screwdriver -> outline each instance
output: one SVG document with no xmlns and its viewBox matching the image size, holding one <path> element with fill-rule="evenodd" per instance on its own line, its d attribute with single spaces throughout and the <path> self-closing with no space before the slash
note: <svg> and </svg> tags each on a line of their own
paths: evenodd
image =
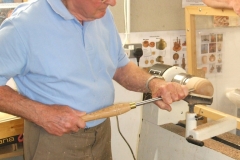
<svg viewBox="0 0 240 160">
<path fill-rule="evenodd" d="M 162 100 L 162 98 L 161 97 L 157 97 L 155 98 L 154 98 L 138 102 L 124 103 L 115 104 L 113 105 L 102 109 L 85 115 L 81 117 L 85 122 L 86 122 L 98 119 L 111 117 L 114 116 L 120 115 L 129 111 L 132 109 L 137 108 L 135 107 L 139 106 L 153 102 L 160 100 Z M 194 89 L 189 89 L 189 93 L 194 91 Z"/>
</svg>

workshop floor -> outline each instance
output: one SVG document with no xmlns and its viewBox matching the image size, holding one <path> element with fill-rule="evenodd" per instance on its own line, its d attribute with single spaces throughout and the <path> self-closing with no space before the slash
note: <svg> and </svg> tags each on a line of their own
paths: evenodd
<svg viewBox="0 0 240 160">
<path fill-rule="evenodd" d="M 17 156 L 19 157 L 6 158 L 1 160 L 23 160 L 23 156 Z"/>
</svg>

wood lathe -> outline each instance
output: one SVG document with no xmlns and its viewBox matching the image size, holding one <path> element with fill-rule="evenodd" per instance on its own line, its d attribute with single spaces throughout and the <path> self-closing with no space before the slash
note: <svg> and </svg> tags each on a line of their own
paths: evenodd
<svg viewBox="0 0 240 160">
<path fill-rule="evenodd" d="M 143 124 L 140 138 L 139 153 L 138 157 L 145 159 L 153 159 L 145 156 L 150 154 L 145 152 L 150 150 L 146 149 L 146 147 L 151 149 L 153 145 L 148 143 L 149 139 L 160 136 L 159 134 L 155 135 L 156 130 L 158 134 L 158 131 L 160 126 L 167 128 L 170 132 L 180 120 L 185 121 L 185 125 L 181 131 L 181 136 L 183 135 L 185 137 L 185 141 L 183 142 L 186 146 L 194 144 L 193 148 L 207 146 L 207 147 L 211 146 L 211 141 L 205 141 L 208 139 L 229 131 L 236 128 L 239 122 L 236 117 L 226 116 L 222 117 L 211 122 L 206 123 L 201 125 L 197 125 L 198 120 L 201 119 L 201 114 L 196 112 L 196 107 L 198 110 L 200 105 L 205 107 L 212 104 L 213 98 L 212 98 L 214 90 L 211 82 L 206 79 L 192 76 L 188 74 L 180 67 L 163 65 L 159 66 L 159 63 L 158 66 L 154 66 L 150 73 L 163 76 L 166 81 L 170 81 L 179 83 L 187 86 L 190 90 L 189 95 L 182 101 L 177 102 L 172 104 L 173 109 L 170 113 L 162 110 L 152 103 L 153 102 L 162 98 L 150 98 L 143 101 L 139 102 L 116 104 L 101 110 L 83 116 L 83 120 L 87 121 L 119 115 L 127 112 L 139 105 L 143 105 Z M 234 152 L 238 149 L 229 147 Z M 168 124 L 172 124 L 169 130 Z M 147 144 L 151 145 L 151 147 L 145 145 Z M 159 71 L 159 68 L 164 69 Z M 216 151 L 212 151 L 213 153 L 218 152 Z M 164 140 L 167 137 L 163 137 Z M 180 146 L 182 144 L 176 144 Z M 155 155 L 159 155 L 156 152 Z M 237 154 L 234 154 L 235 158 Z M 199 153 L 193 153 L 196 154 L 201 154 Z M 148 129 L 152 129 L 151 131 Z M 182 133 L 184 130 L 184 134 Z M 179 155 L 179 153 L 175 155 Z M 157 69 L 155 68 L 160 67 Z M 182 159 L 186 160 L 185 158 Z"/>
<path fill-rule="evenodd" d="M 190 99 L 188 102 L 184 101 L 175 102 L 171 106 L 173 111 L 169 112 L 157 108 L 156 104 L 147 104 L 143 106 L 143 118 L 140 136 L 140 140 L 138 154 L 138 160 L 152 159 L 156 160 L 169 159 L 190 160 L 192 159 L 199 160 L 213 160 L 211 159 L 227 160 L 240 159 L 240 137 L 229 132 L 237 128 L 239 129 L 240 119 L 213 109 L 209 106 L 211 103 L 203 105 L 194 99 Z M 165 78 L 166 81 L 173 81 L 184 85 L 188 85 L 192 88 L 199 88 L 198 93 L 207 96 L 212 97 L 214 91 L 211 82 L 203 78 L 200 78 L 187 74 L 185 70 L 177 66 L 169 66 L 162 64 L 157 64 L 152 66 L 149 72 L 152 74 L 157 74 Z M 203 117 L 205 121 L 198 121 Z M 152 97 L 148 96 L 146 97 L 150 98 Z"/>
</svg>

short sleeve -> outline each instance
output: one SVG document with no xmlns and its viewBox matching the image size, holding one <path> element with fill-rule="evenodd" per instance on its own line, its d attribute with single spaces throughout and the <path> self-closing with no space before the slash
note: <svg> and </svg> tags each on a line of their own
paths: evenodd
<svg viewBox="0 0 240 160">
<path fill-rule="evenodd" d="M 25 64 L 26 66 L 26 56 L 25 47 L 19 34 L 13 24 L 11 19 L 7 20 L 5 20 L 2 24 L 0 28 L 0 85 L 5 85 L 8 80 L 13 77 L 19 74 L 22 74 L 24 70 Z"/>
</svg>

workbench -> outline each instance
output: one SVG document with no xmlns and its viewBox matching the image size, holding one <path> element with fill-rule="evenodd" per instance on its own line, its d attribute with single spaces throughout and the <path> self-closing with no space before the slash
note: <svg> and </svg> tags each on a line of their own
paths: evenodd
<svg viewBox="0 0 240 160">
<path fill-rule="evenodd" d="M 8 114 L 0 112 L 0 155 L 0 159 L 12 157 L 19 156 L 23 155 L 22 142 L 23 136 L 23 129 L 24 121 L 22 118 L 18 117 Z"/>
</svg>

